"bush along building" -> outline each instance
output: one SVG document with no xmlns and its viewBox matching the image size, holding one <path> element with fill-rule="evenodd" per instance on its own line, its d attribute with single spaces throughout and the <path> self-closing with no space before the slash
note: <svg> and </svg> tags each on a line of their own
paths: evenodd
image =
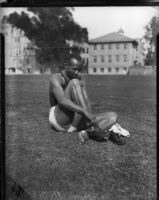
<svg viewBox="0 0 159 200">
<path fill-rule="evenodd" d="M 81 51 L 81 57 L 84 65 L 87 65 L 88 69 L 88 74 L 121 74 L 129 74 L 129 70 L 131 66 L 137 66 L 142 68 L 144 65 L 144 52 L 143 45 L 141 39 L 133 39 L 128 37 L 124 35 L 122 31 L 120 30 L 121 31 L 111 33 L 94 39 L 90 40 L 88 44 L 83 45 L 83 47 Z"/>
</svg>

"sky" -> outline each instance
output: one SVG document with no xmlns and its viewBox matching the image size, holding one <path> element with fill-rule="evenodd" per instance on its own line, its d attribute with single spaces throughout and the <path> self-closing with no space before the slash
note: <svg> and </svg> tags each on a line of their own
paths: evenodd
<svg viewBox="0 0 159 200">
<path fill-rule="evenodd" d="M 125 35 L 132 38 L 141 38 L 144 34 L 144 28 L 146 24 L 150 21 L 153 16 L 159 16 L 159 10 L 156 9 L 152 7 L 77 7 L 75 8 L 74 17 L 75 21 L 77 21 L 81 26 L 89 28 L 88 29 L 89 33 L 89 37 L 90 39 L 98 37 L 112 32 L 117 32 L 121 27 L 123 30 Z"/>
<path fill-rule="evenodd" d="M 103 6 L 101 7 L 74 7 L 73 16 L 75 21 L 84 28 L 87 28 L 89 36 L 89 39 L 91 39 L 105 35 L 114 32 L 118 31 L 120 28 L 124 31 L 124 35 L 129 37 L 132 38 L 139 38 L 143 37 L 145 32 L 144 29 L 145 25 L 149 23 L 149 22 L 153 16 L 159 16 L 159 10 L 158 10 L 154 7 L 149 7 L 147 6 L 143 7 L 137 6 L 139 7 L 109 7 Z M 8 14 L 15 11 L 20 12 L 25 9 L 23 8 L 5 8 L 1 14 L 1 15 L 6 14 Z M 1 12 L 3 8 L 0 8 Z"/>
</svg>

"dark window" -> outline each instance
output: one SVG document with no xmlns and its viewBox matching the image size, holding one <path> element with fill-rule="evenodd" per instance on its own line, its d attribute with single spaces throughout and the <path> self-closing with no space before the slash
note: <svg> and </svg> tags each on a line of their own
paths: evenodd
<svg viewBox="0 0 159 200">
<path fill-rule="evenodd" d="M 94 50 L 97 50 L 97 45 L 96 44 L 93 46 Z"/>
<path fill-rule="evenodd" d="M 119 55 L 116 55 L 116 61 L 119 62 Z"/>
<path fill-rule="evenodd" d="M 97 70 L 96 68 L 93 68 L 93 69 L 94 74 Z"/>
<path fill-rule="evenodd" d="M 116 49 L 119 49 L 119 44 L 116 44 Z"/>
<path fill-rule="evenodd" d="M 112 44 L 108 44 L 108 49 L 112 49 Z"/>
<path fill-rule="evenodd" d="M 101 44 L 101 50 L 104 50 L 104 44 Z"/>
<path fill-rule="evenodd" d="M 124 55 L 124 62 L 127 62 L 127 55 Z"/>
<path fill-rule="evenodd" d="M 104 62 L 104 56 L 101 56 L 101 62 Z"/>
<path fill-rule="evenodd" d="M 93 59 L 96 64 L 97 61 L 97 56 L 94 56 Z"/>
<path fill-rule="evenodd" d="M 127 49 L 127 44 L 124 44 L 124 49 Z"/>
<path fill-rule="evenodd" d="M 104 72 L 104 68 L 99 69 L 102 71 L 100 72 Z"/>
<path fill-rule="evenodd" d="M 112 70 L 109 66 L 108 71 L 109 72 L 113 71 Z"/>
<path fill-rule="evenodd" d="M 112 62 L 112 56 L 110 55 L 108 55 L 108 62 Z"/>
</svg>

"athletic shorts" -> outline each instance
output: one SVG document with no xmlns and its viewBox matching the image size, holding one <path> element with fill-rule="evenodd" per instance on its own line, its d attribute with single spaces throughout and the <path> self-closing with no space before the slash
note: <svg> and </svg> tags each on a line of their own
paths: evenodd
<svg viewBox="0 0 159 200">
<path fill-rule="evenodd" d="M 51 108 L 50 107 L 49 120 L 49 121 L 52 127 L 57 131 L 61 132 L 62 131 L 67 131 L 59 125 L 56 120 L 55 115 L 55 106 Z"/>
</svg>

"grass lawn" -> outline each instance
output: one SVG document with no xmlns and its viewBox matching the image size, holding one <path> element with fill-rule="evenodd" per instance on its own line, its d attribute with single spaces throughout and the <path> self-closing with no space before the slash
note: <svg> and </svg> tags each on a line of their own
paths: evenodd
<svg viewBox="0 0 159 200">
<path fill-rule="evenodd" d="M 156 187 L 156 76 L 83 76 L 87 83 L 88 94 L 90 98 L 94 113 L 106 111 L 114 111 L 118 113 L 119 119 L 119 124 L 130 131 L 131 136 L 123 146 L 118 146 L 110 141 L 106 142 L 97 142 L 90 140 L 85 144 L 81 145 L 76 134 L 55 132 L 50 128 L 48 120 L 49 107 L 48 88 L 50 75 L 21 75 L 17 76 L 6 76 L 6 173 L 16 181 L 30 196 L 32 200 L 145 200 L 157 200 Z"/>
</svg>

